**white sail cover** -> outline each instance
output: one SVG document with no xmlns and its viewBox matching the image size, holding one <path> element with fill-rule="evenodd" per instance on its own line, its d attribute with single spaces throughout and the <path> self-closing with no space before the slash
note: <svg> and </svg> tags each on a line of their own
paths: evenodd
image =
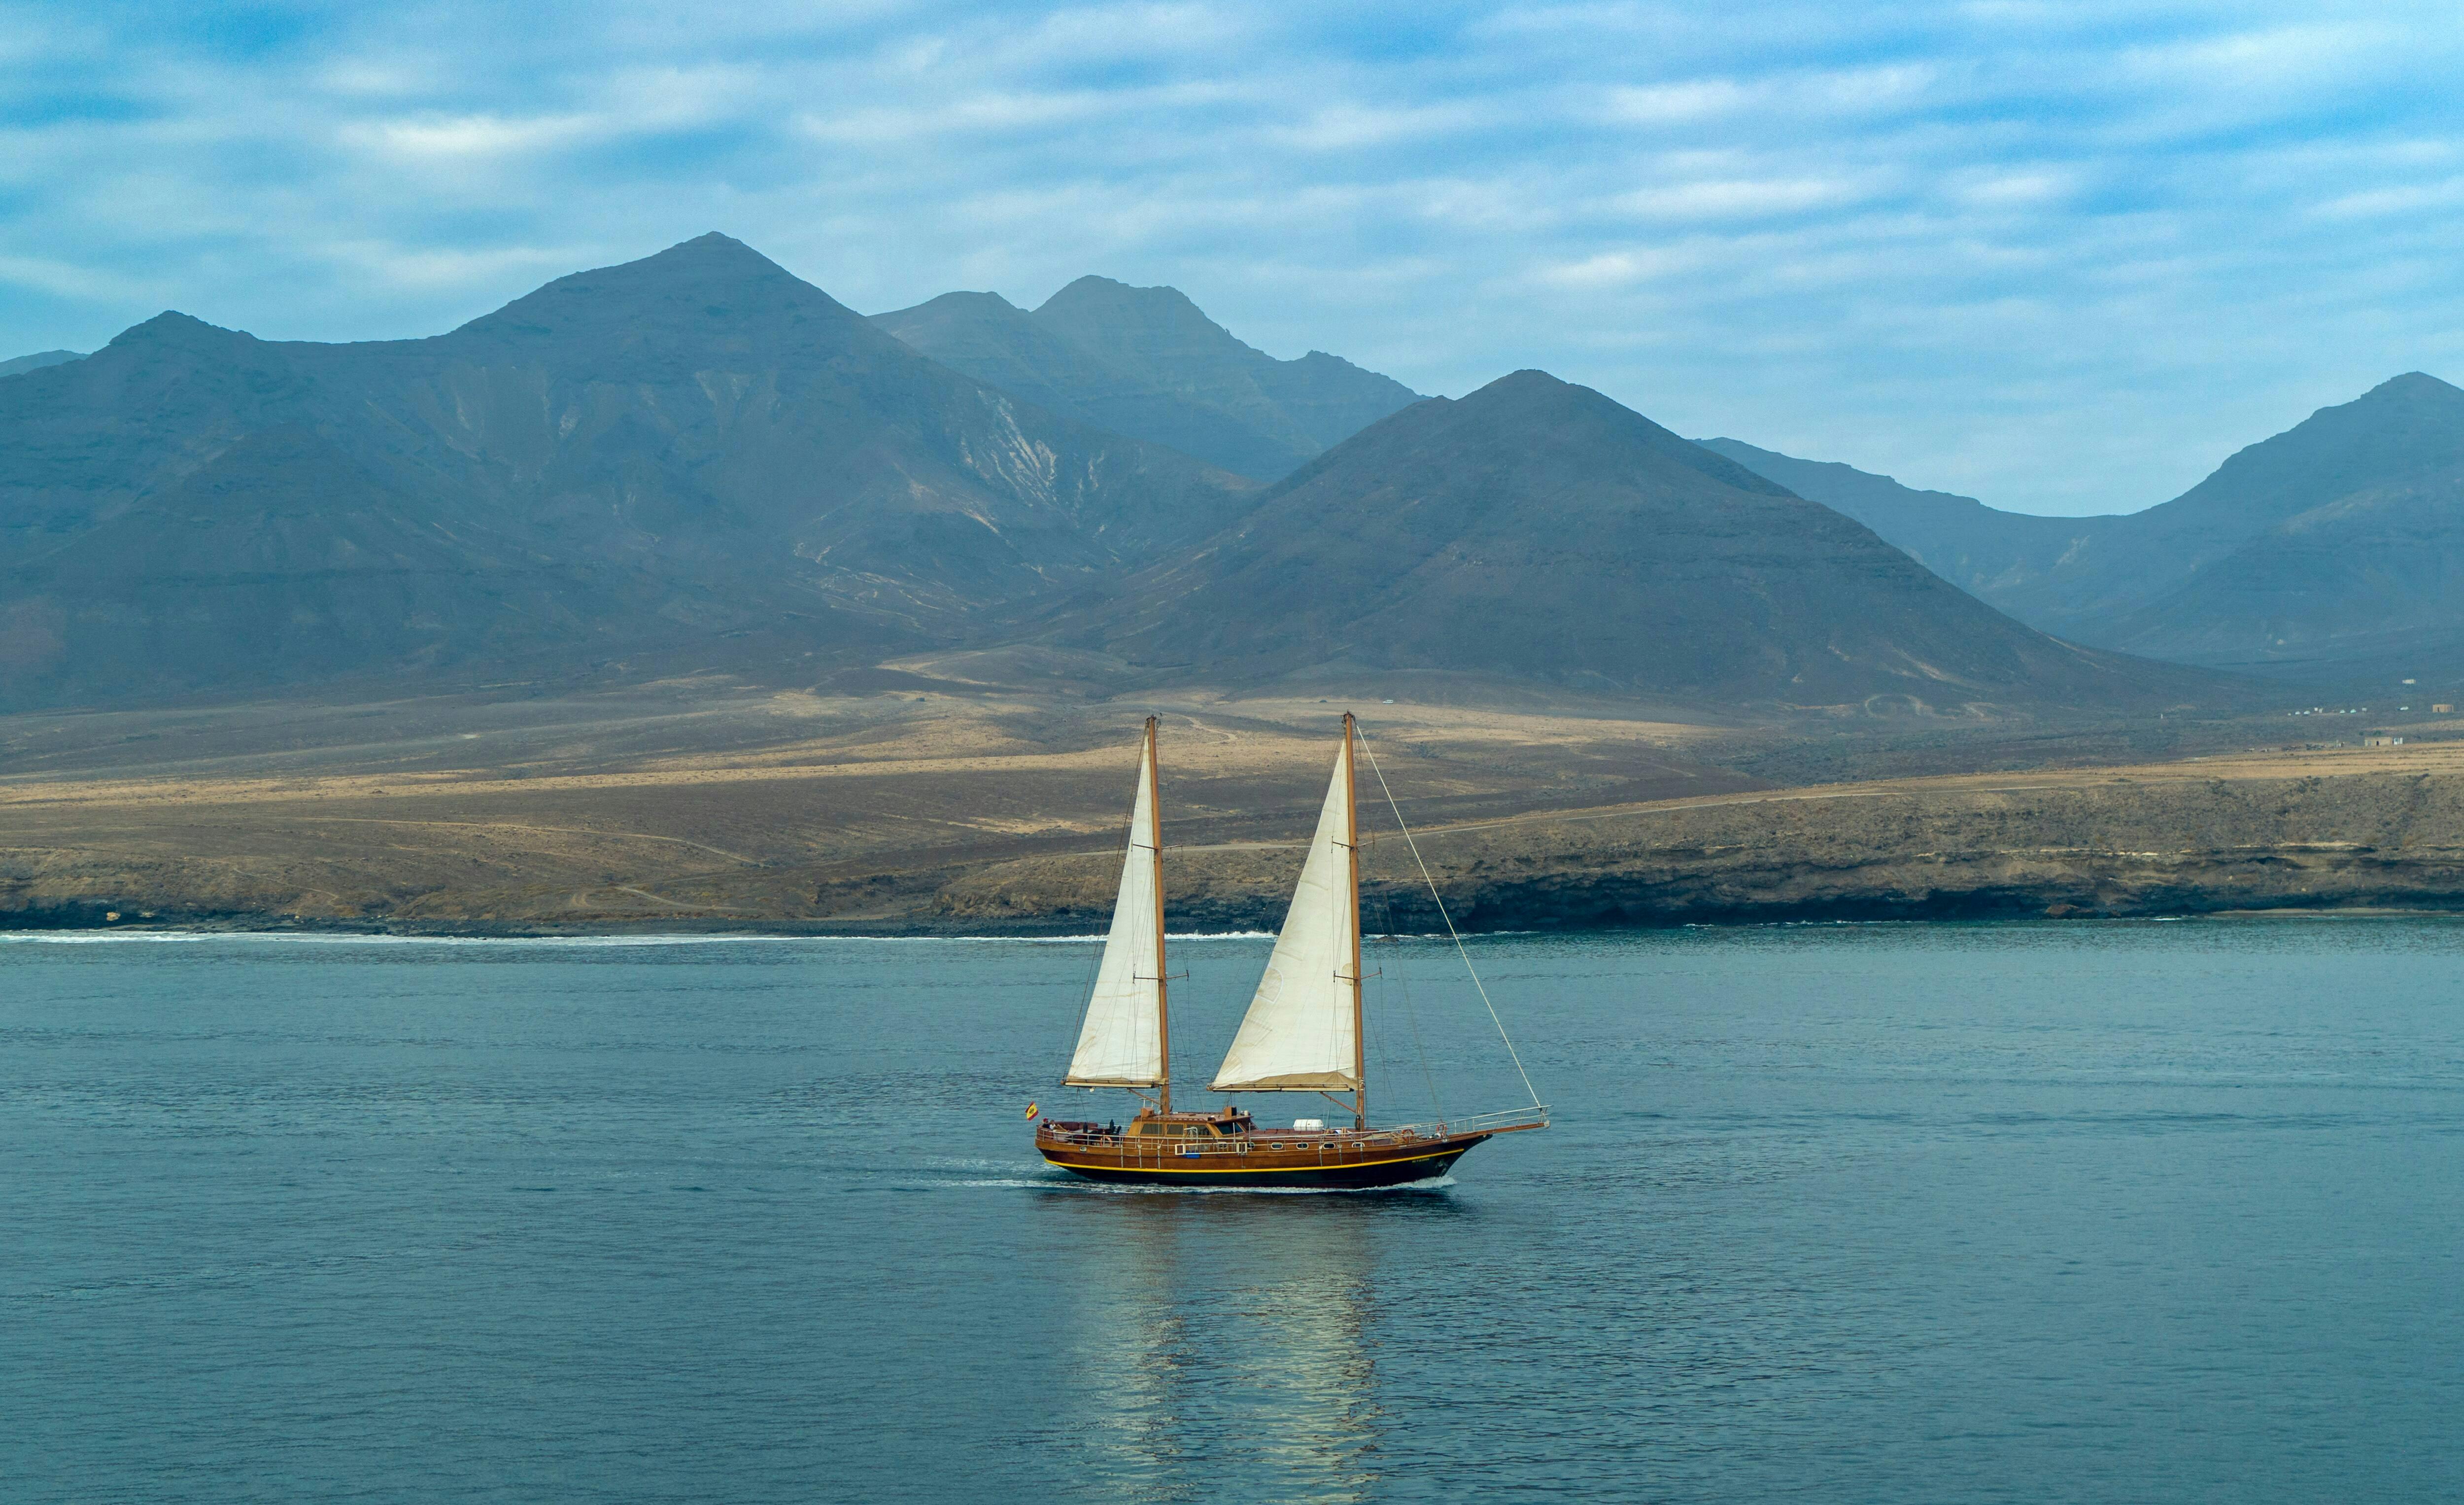
<svg viewBox="0 0 2464 1505">
<path fill-rule="evenodd" d="M 1143 1087 L 1160 1085 L 1164 1079 L 1161 1007 L 1162 971 L 1157 916 L 1154 764 L 1142 758 L 1127 849 L 1113 916 L 1079 1039 L 1065 1083 L 1084 1087 Z"/>
<path fill-rule="evenodd" d="M 1353 888 L 1350 842 L 1353 824 L 1351 742 L 1345 739 L 1305 865 L 1275 948 L 1234 1042 L 1209 1090 L 1357 1090 L 1353 974 L 1356 965 L 1357 898 Z"/>
</svg>

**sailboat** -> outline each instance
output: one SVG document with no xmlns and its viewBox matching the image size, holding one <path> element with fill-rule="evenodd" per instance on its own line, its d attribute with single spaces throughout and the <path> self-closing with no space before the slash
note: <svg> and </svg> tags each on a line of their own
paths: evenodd
<svg viewBox="0 0 2464 1505">
<path fill-rule="evenodd" d="M 1464 1153 L 1496 1135 L 1546 1128 L 1549 1112 L 1534 1093 L 1531 1107 L 1472 1118 L 1375 1128 L 1370 1123 L 1363 1007 L 1354 718 L 1347 713 L 1331 779 L 1288 912 L 1246 1014 L 1207 1090 L 1218 1094 L 1317 1093 L 1351 1109 L 1349 1128 L 1304 1117 L 1279 1129 L 1230 1104 L 1212 1111 L 1175 1111 L 1162 895 L 1163 853 L 1155 717 L 1146 720 L 1138 781 L 1113 915 L 1065 1086 L 1134 1091 L 1146 1103 L 1127 1123 L 1042 1118 L 1034 1132 L 1037 1150 L 1052 1165 L 1093 1180 L 1158 1184 L 1360 1188 L 1401 1184 L 1443 1176 Z"/>
</svg>

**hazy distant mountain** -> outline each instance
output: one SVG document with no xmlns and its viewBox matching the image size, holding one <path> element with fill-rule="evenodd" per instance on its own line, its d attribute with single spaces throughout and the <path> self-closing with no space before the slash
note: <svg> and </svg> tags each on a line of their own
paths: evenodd
<svg viewBox="0 0 2464 1505">
<path fill-rule="evenodd" d="M 0 361 L 0 378 L 82 359 L 85 353 L 64 350 L 52 350 Z"/>
<path fill-rule="evenodd" d="M 2189 493 L 2143 512 L 2094 520 L 2079 547 L 2044 577 L 2009 593 L 2011 610 L 2070 624 L 2090 640 L 2114 641 L 2125 621 L 2185 586 L 2200 571 L 2311 511 L 2363 492 L 2407 485 L 2464 462 L 2464 392 L 2424 374 L 2410 373 L 2384 384 L 2351 403 L 2321 409 L 2291 430 L 2237 453 Z M 2205 638 L 2207 627 L 2186 620 L 2179 625 L 2190 638 Z"/>
<path fill-rule="evenodd" d="M 1837 511 L 1808 501 L 1588 389 L 1525 370 L 1457 401 L 1430 399 L 1371 427 L 1277 486 L 1241 524 L 1189 553 L 1155 565 L 1064 628 L 1070 636 L 1147 665 L 1218 677 L 1269 677 L 1315 669 L 1439 669 L 1690 698 L 1830 705 L 1904 695 L 1936 706 L 1979 702 L 2143 702 L 2189 691 L 2202 676 L 2071 647 L 2021 626 L 1959 591 Z"/>
<path fill-rule="evenodd" d="M 1733 439 L 1705 442 L 1759 473 L 1850 514 L 1944 576 L 2021 620 L 2073 640 L 2186 662 L 2242 668 L 2311 669 L 2405 652 L 2450 638 L 2464 643 L 2464 599 L 2453 587 L 2464 571 L 2464 522 L 2452 508 L 2464 463 L 2464 391 L 2417 371 L 2390 380 L 2351 403 L 2321 409 L 2290 431 L 2239 452 L 2184 496 L 2136 514 L 2058 520 L 2001 512 L 1958 497 L 1907 490 L 1885 477 L 1761 451 Z"/>
<path fill-rule="evenodd" d="M 2081 631 L 2113 646 L 2189 662 L 2292 671 L 2379 663 L 2392 670 L 2414 656 L 2464 652 L 2464 391 L 2418 372 L 2390 381 L 2353 403 L 2321 410 L 2294 430 L 2243 451 L 2182 498 L 2128 519 L 2103 541 L 2106 587 Z M 2136 601 L 2130 587 L 2144 585 L 2149 572 L 2129 567 L 2125 547 L 2133 543 L 2190 557 L 2191 567 Z"/>
<path fill-rule="evenodd" d="M 1170 451 L 1054 416 L 928 361 L 738 242 L 710 234 L 644 260 L 561 278 L 487 317 L 433 339 L 339 345 L 265 342 L 169 313 L 129 330 L 95 356 L 0 382 L 0 699 L 22 703 L 174 688 L 228 689 L 355 670 L 479 661 L 541 651 L 710 640 L 722 631 L 789 631 L 807 650 L 963 635 L 972 615 L 1215 531 L 1243 504 L 1248 484 Z"/>
<path fill-rule="evenodd" d="M 1170 287 L 1136 288 L 1093 276 L 1074 281 L 1030 314 L 989 293 L 951 293 L 909 309 L 873 316 L 875 322 L 920 352 L 991 386 L 1082 422 L 1177 449 L 1241 475 L 1274 479 L 1370 424 L 1419 399 L 1393 380 L 1321 352 L 1281 362 L 1243 343 Z"/>
<path fill-rule="evenodd" d="M 1698 442 L 1801 496 L 1854 518 L 1936 573 L 1978 597 L 1995 602 L 2049 572 L 2085 535 L 2087 524 L 2111 520 L 2043 517 L 2000 511 L 1968 497 L 1906 487 L 1889 476 L 1860 471 L 1844 464 L 1795 458 L 1727 437 Z"/>
</svg>

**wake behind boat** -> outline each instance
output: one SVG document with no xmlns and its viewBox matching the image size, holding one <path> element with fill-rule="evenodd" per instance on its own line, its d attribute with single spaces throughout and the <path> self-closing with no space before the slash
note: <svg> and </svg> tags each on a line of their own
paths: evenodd
<svg viewBox="0 0 2464 1505">
<path fill-rule="evenodd" d="M 1329 1127 L 1319 1118 L 1297 1118 L 1288 1129 L 1261 1127 L 1252 1115 L 1229 1105 L 1214 1112 L 1176 1112 L 1172 1105 L 1171 1044 L 1162 899 L 1162 854 L 1155 718 L 1147 719 L 1138 783 L 1114 913 L 1065 1086 L 1132 1090 L 1147 1104 L 1126 1123 L 1042 1118 L 1036 1129 L 1036 1147 L 1049 1163 L 1089 1179 L 1155 1184 L 1366 1188 L 1441 1177 L 1467 1151 L 1496 1135 L 1547 1127 L 1545 1105 L 1463 1119 L 1378 1128 L 1369 1125 L 1363 1004 L 1354 719 L 1347 713 L 1335 769 L 1285 923 L 1246 1014 L 1208 1090 L 1219 1093 L 1296 1092 L 1351 1096 L 1352 1127 Z"/>
</svg>

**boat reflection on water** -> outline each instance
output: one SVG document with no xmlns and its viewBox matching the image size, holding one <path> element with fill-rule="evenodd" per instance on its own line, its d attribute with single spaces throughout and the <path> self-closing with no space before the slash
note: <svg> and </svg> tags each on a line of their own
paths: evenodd
<svg viewBox="0 0 2464 1505">
<path fill-rule="evenodd" d="M 1225 1478 L 1267 1472 L 1284 1482 L 1278 1496 L 1342 1503 L 1371 1498 L 1380 1474 L 1384 1425 L 1370 1329 L 1378 1311 L 1377 1246 L 1401 1230 L 1389 1225 L 1462 1216 L 1449 1197 L 1417 1190 L 1360 1195 L 1228 1192 L 1204 1194 L 1057 1191 L 1048 1199 L 1053 1214 L 1085 1221 L 1059 1243 L 1105 1252 L 1070 1273 L 1072 1351 L 1055 1372 L 1073 1375 L 1074 1395 L 1055 1418 L 1081 1459 L 1080 1476 L 1138 1500 L 1221 1499 Z"/>
</svg>

